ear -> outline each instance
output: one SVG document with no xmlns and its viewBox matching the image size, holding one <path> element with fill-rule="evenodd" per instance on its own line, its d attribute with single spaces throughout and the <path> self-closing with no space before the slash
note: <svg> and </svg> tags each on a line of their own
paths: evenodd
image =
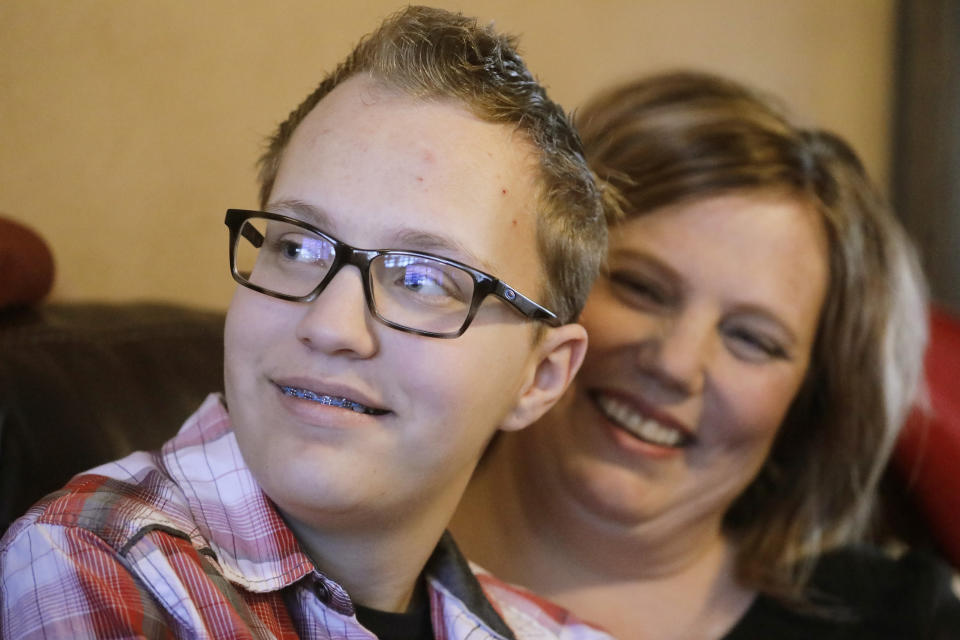
<svg viewBox="0 0 960 640">
<path fill-rule="evenodd" d="M 506 431 L 513 431 L 521 429 L 535 422 L 559 400 L 581 366 L 587 349 L 587 332 L 580 324 L 567 324 L 557 327 L 548 329 L 533 350 L 534 365 L 521 390 L 521 394 L 515 407 L 506 417 L 500 428 Z"/>
</svg>

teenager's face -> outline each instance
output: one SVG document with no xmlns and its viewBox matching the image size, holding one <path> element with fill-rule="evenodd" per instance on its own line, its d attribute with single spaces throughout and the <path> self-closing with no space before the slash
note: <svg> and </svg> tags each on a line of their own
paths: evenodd
<svg viewBox="0 0 960 640">
<path fill-rule="evenodd" d="M 826 237 L 816 213 L 786 196 L 752 193 L 711 198 L 661 209 L 632 219 L 612 230 L 607 273 L 598 280 L 581 319 L 591 341 L 582 370 L 562 402 L 551 411 L 548 429 L 529 430 L 520 437 L 537 439 L 527 449 L 540 459 L 539 467 L 554 475 L 589 512 L 631 526 L 660 517 L 682 528 L 698 521 L 717 525 L 731 503 L 753 479 L 766 458 L 779 427 L 804 378 L 827 285 Z"/>
<path fill-rule="evenodd" d="M 487 441 L 510 415 L 535 366 L 534 326 L 494 297 L 487 297 L 466 334 L 452 340 L 423 337 L 384 326 L 367 312 L 359 269 L 346 265 L 312 304 L 287 302 L 238 286 L 228 313 L 226 327 L 226 399 L 243 456 L 265 491 L 285 513 L 317 527 L 372 523 L 380 526 L 430 510 L 451 513 Z M 326 96 L 298 127 L 284 153 L 268 209 L 305 220 L 337 239 L 357 247 L 421 250 L 451 258 L 493 274 L 534 299 L 540 299 L 541 268 L 535 244 L 536 163 L 530 146 L 505 126 L 482 122 L 456 103 L 419 101 L 382 89 L 365 77 L 354 77 Z M 282 386 L 349 400 L 378 410 L 368 414 L 284 394 Z"/>
</svg>

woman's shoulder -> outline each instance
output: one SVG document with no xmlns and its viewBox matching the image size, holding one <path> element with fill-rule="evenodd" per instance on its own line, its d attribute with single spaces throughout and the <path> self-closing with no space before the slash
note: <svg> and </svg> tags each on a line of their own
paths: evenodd
<svg viewBox="0 0 960 640">
<path fill-rule="evenodd" d="M 933 555 L 920 550 L 909 550 L 899 553 L 889 552 L 873 546 L 862 545 L 842 548 L 828 553 L 821 557 L 815 568 L 810 584 L 813 597 L 842 598 L 843 602 L 867 606 L 884 604 L 885 598 L 903 599 L 902 588 L 911 586 L 918 599 L 922 595 L 937 595 L 958 600 L 952 589 L 953 570 L 945 562 Z"/>
<path fill-rule="evenodd" d="M 818 561 L 808 588 L 810 607 L 801 608 L 792 607 L 774 598 L 761 595 L 724 640 L 742 640 L 761 637 L 794 638 L 928 638 L 937 640 L 960 637 L 960 601 L 957 580 L 950 567 L 933 556 L 916 550 L 894 555 L 874 547 L 857 546 L 844 548 L 826 554 Z"/>
</svg>

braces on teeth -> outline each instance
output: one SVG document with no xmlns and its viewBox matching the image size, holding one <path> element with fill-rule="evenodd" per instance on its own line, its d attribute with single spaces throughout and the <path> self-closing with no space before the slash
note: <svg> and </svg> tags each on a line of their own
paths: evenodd
<svg viewBox="0 0 960 640">
<path fill-rule="evenodd" d="M 317 394 L 311 391 L 285 386 L 281 387 L 283 393 L 287 396 L 310 400 L 324 405 L 350 409 L 356 412 L 363 413 L 374 413 L 368 407 L 352 401 L 346 398 Z"/>
</svg>

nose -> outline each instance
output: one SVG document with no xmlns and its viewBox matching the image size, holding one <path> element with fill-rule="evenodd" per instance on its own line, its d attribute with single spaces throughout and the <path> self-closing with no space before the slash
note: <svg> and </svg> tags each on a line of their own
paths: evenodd
<svg viewBox="0 0 960 640">
<path fill-rule="evenodd" d="M 337 273 L 315 300 L 308 305 L 296 328 L 296 338 L 309 348 L 330 354 L 344 355 L 355 358 L 369 358 L 378 351 L 378 340 L 373 326 L 376 321 L 367 310 L 362 277 L 357 267 L 346 266 Z"/>
<path fill-rule="evenodd" d="M 716 348 L 716 337 L 709 319 L 690 313 L 684 313 L 673 316 L 660 318 L 652 329 L 648 338 L 641 345 L 638 357 L 641 370 L 666 394 L 678 399 L 699 394 L 703 390 L 710 361 Z"/>
</svg>

